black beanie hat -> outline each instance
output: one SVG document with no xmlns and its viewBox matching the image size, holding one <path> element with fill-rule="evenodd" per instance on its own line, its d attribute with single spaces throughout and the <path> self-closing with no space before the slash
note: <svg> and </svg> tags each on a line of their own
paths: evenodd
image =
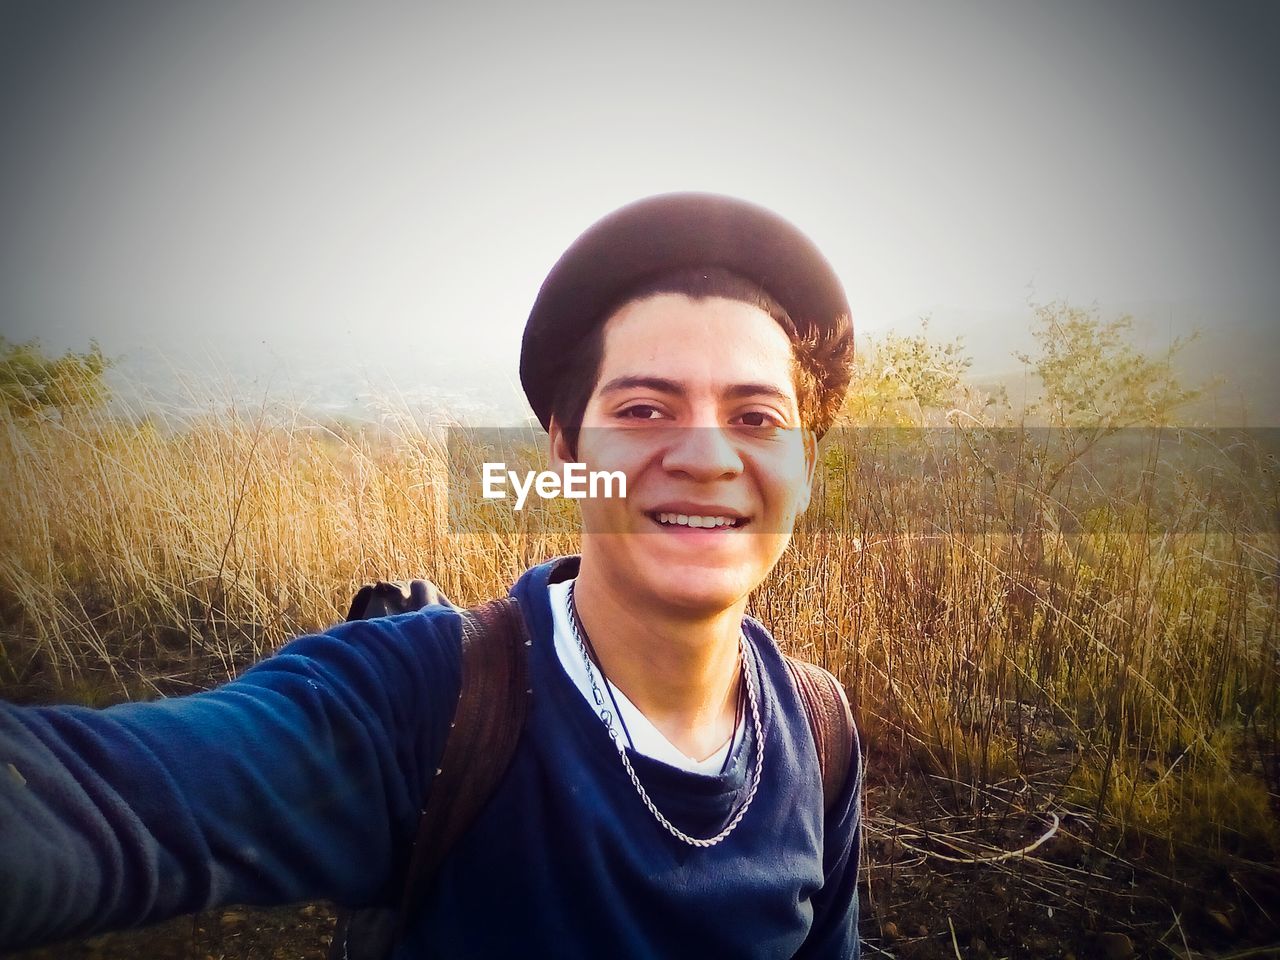
<svg viewBox="0 0 1280 960">
<path fill-rule="evenodd" d="M 648 278 L 682 267 L 720 266 L 758 284 L 788 312 L 800 336 L 827 331 L 850 312 L 841 283 L 817 247 L 793 225 L 768 209 L 731 197 L 704 193 L 671 193 L 638 200 L 604 217 L 581 234 L 558 260 L 544 281 L 524 329 L 519 373 L 528 400 L 544 428 L 549 427 L 552 405 L 572 352 L 566 345 L 576 343 L 594 326 L 607 320 L 629 291 Z M 851 372 L 845 368 L 819 385 L 822 390 L 845 393 Z M 814 425 L 820 436 L 830 424 Z"/>
</svg>

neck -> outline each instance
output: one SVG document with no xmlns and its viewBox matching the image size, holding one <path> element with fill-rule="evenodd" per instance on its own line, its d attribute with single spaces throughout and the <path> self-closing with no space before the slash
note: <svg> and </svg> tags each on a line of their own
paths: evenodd
<svg viewBox="0 0 1280 960">
<path fill-rule="evenodd" d="M 696 614 L 654 606 L 593 568 L 585 557 L 574 586 L 575 605 L 605 674 L 673 745 L 694 759 L 702 759 L 718 750 L 733 733 L 739 682 L 739 639 L 746 598 L 727 610 Z"/>
</svg>

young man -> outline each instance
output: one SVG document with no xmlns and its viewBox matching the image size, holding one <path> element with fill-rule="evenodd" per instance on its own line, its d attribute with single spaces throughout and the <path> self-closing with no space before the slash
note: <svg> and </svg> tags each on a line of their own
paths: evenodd
<svg viewBox="0 0 1280 960">
<path fill-rule="evenodd" d="M 430 891 L 411 916 L 395 957 L 856 957 L 860 770 L 855 743 L 849 773 L 826 811 L 814 743 L 800 695 L 771 636 L 744 613 L 747 597 L 776 564 L 808 499 L 818 437 L 829 425 L 848 381 L 852 339 L 843 291 L 825 259 L 793 226 L 761 208 L 723 197 L 682 193 L 640 201 L 605 218 L 576 241 L 548 275 L 525 329 L 520 375 L 533 408 L 549 432 L 552 459 L 626 474 L 627 497 L 583 501 L 581 555 L 533 567 L 511 588 L 528 626 L 532 703 L 510 766 L 474 824 L 450 850 Z M 0 948 L 135 925 L 229 903 L 273 904 L 327 898 L 349 906 L 375 903 L 392 889 L 443 751 L 460 686 L 459 615 L 437 604 L 416 613 L 348 624 L 295 641 L 217 691 L 96 711 L 69 707 L 0 710 Z"/>
</svg>

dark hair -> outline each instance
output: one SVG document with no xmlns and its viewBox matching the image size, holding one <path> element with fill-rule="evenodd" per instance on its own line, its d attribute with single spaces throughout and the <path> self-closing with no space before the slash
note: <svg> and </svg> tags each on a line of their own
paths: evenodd
<svg viewBox="0 0 1280 960">
<path fill-rule="evenodd" d="M 854 355 L 850 318 L 841 315 L 829 328 L 801 335 L 787 311 L 760 285 L 720 266 L 681 268 L 648 278 L 622 295 L 571 352 L 550 410 L 563 431 L 572 456 L 577 457 L 577 444 L 583 416 L 598 379 L 603 353 L 605 320 L 627 304 L 661 294 L 682 294 L 696 301 L 716 297 L 747 303 L 769 314 L 786 331 L 793 348 L 793 372 L 802 424 L 821 433 L 831 423 L 843 399 L 843 392 L 826 388 L 828 381 L 846 382 L 848 378 L 835 375 L 848 369 Z"/>
</svg>

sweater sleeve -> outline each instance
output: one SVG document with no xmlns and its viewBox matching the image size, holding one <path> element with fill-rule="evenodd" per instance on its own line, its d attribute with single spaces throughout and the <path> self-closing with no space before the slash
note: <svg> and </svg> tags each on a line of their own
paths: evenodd
<svg viewBox="0 0 1280 960">
<path fill-rule="evenodd" d="M 460 683 L 457 612 L 435 606 L 419 613 L 340 625 L 326 634 L 298 638 L 233 681 L 210 692 L 98 710 L 76 707 L 17 707 L 0 703 L 0 951 L 133 926 L 231 903 L 269 905 L 324 898 L 355 906 L 377 901 L 410 843 L 426 787 L 442 750 Z"/>
<path fill-rule="evenodd" d="M 861 818 L 863 771 L 858 733 L 855 726 L 849 774 L 841 794 L 827 815 L 824 842 L 824 884 L 812 899 L 814 912 L 812 925 L 804 943 L 795 956 L 796 960 L 855 960 L 860 956 L 858 927 L 859 907 L 857 886 L 859 874 L 862 827 Z"/>
</svg>

